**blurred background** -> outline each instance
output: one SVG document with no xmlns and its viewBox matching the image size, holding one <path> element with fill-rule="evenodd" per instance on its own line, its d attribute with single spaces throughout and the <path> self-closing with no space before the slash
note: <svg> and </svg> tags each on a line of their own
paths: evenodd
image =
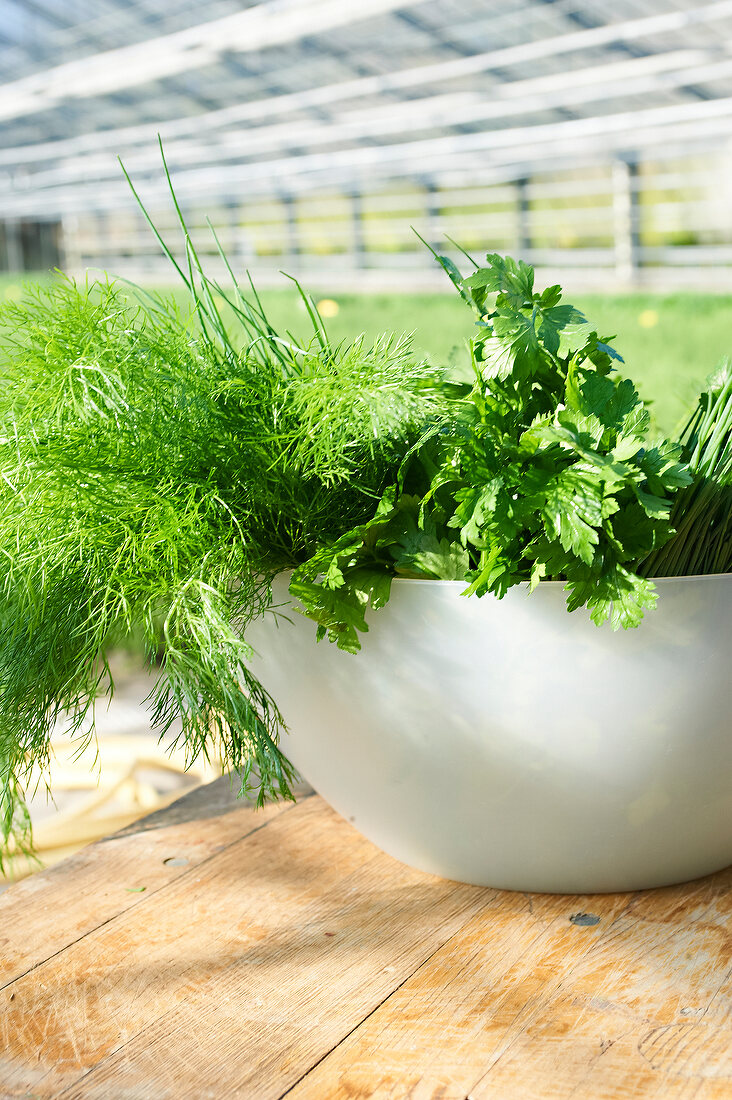
<svg viewBox="0 0 732 1100">
<path fill-rule="evenodd" d="M 209 215 L 236 265 L 253 267 L 261 283 L 282 267 L 329 287 L 438 287 L 441 280 L 409 226 L 434 243 L 449 235 L 469 250 L 510 250 L 576 286 L 732 286 L 732 3 L 690 0 L 413 0 L 249 0 L 5 0 L 0 0 L 0 228 L 0 266 L 9 271 L 100 266 L 133 277 L 168 278 L 168 270 L 133 201 L 116 159 L 120 155 L 161 226 L 172 219 L 155 136 L 162 135 L 177 191 L 204 248 L 214 249 L 204 224 Z"/>
<path fill-rule="evenodd" d="M 298 301 L 279 271 L 299 276 L 315 294 L 335 338 L 413 329 L 418 352 L 461 369 L 472 322 L 415 232 L 459 262 L 453 241 L 478 256 L 488 250 L 511 253 L 538 266 L 537 283 L 561 282 L 605 335 L 617 334 L 617 344 L 663 430 L 671 430 L 720 356 L 732 351 L 732 0 L 358 0 L 209 0 L 0 0 L 0 297 L 17 297 L 23 281 L 48 279 L 56 267 L 75 276 L 100 269 L 153 286 L 172 284 L 171 268 L 141 214 L 120 167 L 120 157 L 156 223 L 171 240 L 178 231 L 158 147 L 158 134 L 198 251 L 216 274 L 219 261 L 207 218 L 212 222 L 238 276 L 250 269 L 275 320 L 297 328 Z M 133 768 L 152 759 L 155 742 L 139 704 L 150 682 L 125 665 L 120 672 L 128 688 L 104 720 L 108 747 L 121 732 L 136 749 L 110 751 L 118 799 L 96 830 L 107 831 L 120 815 L 142 812 L 195 778 L 153 779 Z M 78 822 L 99 811 L 99 797 L 77 791 L 66 808 Z M 66 762 L 69 790 L 83 773 Z"/>
</svg>

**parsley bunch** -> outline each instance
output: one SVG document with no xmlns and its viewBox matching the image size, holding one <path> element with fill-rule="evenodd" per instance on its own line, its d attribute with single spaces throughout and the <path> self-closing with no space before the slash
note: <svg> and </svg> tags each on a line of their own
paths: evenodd
<svg viewBox="0 0 732 1100">
<path fill-rule="evenodd" d="M 611 618 L 613 626 L 634 627 L 656 600 L 652 585 L 634 573 L 633 564 L 668 541 L 672 533 L 668 520 L 675 491 L 691 482 L 690 474 L 680 463 L 681 447 L 666 440 L 650 443 L 650 416 L 631 382 L 613 376 L 613 361 L 620 358 L 573 306 L 561 304 L 561 289 L 555 285 L 539 294 L 533 290 L 533 270 L 525 264 L 491 254 L 487 264 L 461 283 L 478 317 L 478 332 L 472 342 L 477 381 L 470 395 L 470 415 L 459 427 L 447 450 L 449 484 L 456 507 L 450 524 L 458 530 L 461 542 L 477 554 L 469 592 L 502 594 L 527 576 L 532 588 L 544 577 L 566 580 L 569 611 L 586 605 L 597 624 Z"/>
<path fill-rule="evenodd" d="M 617 378 L 613 363 L 623 361 L 577 309 L 562 302 L 558 285 L 536 293 L 530 265 L 490 254 L 485 265 L 466 278 L 445 257 L 438 258 L 475 316 L 477 331 L 471 342 L 475 381 L 470 391 L 455 392 L 449 414 L 427 430 L 419 445 L 406 455 L 398 479 L 382 500 L 375 518 L 323 549 L 295 572 L 290 590 L 324 632 L 345 649 L 357 650 L 367 608 L 381 606 L 388 597 L 388 577 L 395 575 L 467 580 L 466 594 L 503 596 L 511 586 L 526 580 L 532 590 L 542 578 L 565 581 L 569 612 L 585 606 L 597 625 L 609 619 L 614 628 L 636 626 L 657 598 L 652 582 L 637 571 L 636 563 L 661 549 L 674 534 L 669 518 L 675 494 L 693 481 L 678 443 L 650 440 L 651 420 L 631 381 Z"/>
</svg>

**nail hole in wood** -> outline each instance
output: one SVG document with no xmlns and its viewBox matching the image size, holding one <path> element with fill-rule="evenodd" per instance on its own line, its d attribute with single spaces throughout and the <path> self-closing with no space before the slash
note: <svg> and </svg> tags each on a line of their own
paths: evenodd
<svg viewBox="0 0 732 1100">
<path fill-rule="evenodd" d="M 600 921 L 600 917 L 589 913 L 580 912 L 571 915 L 569 919 L 570 922 L 580 927 L 596 926 Z"/>
</svg>

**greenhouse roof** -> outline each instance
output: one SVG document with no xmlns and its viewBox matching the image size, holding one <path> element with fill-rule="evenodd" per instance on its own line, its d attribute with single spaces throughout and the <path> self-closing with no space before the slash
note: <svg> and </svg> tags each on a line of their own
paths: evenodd
<svg viewBox="0 0 732 1100">
<path fill-rule="evenodd" d="M 0 130 L 0 216 L 52 218 L 83 211 L 111 209 L 132 201 L 116 159 L 119 154 L 148 199 L 164 187 L 156 138 L 160 132 L 181 199 L 223 203 L 242 197 L 368 191 L 406 179 L 444 188 L 519 179 L 538 170 L 564 169 L 617 159 L 666 158 L 725 146 L 732 134 L 732 0 L 709 3 L 666 0 L 455 0 L 271 0 L 264 2 L 163 0 L 0 0 Z"/>
</svg>

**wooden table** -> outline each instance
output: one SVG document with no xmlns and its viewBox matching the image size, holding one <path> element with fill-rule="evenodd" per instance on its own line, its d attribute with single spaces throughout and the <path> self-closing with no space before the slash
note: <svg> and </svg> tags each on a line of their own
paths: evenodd
<svg viewBox="0 0 732 1100">
<path fill-rule="evenodd" d="M 411 870 L 381 853 L 315 795 L 257 812 L 233 800 L 225 778 L 9 890 L 0 899 L 1 983 L 0 1096 L 126 1100 L 247 1097 L 325 1100 L 376 1097 L 454 1100 L 595 1100 L 652 1097 L 661 1100 L 732 1098 L 731 871 L 689 885 L 628 895 L 571 897 L 510 893 L 455 884 Z"/>
</svg>

